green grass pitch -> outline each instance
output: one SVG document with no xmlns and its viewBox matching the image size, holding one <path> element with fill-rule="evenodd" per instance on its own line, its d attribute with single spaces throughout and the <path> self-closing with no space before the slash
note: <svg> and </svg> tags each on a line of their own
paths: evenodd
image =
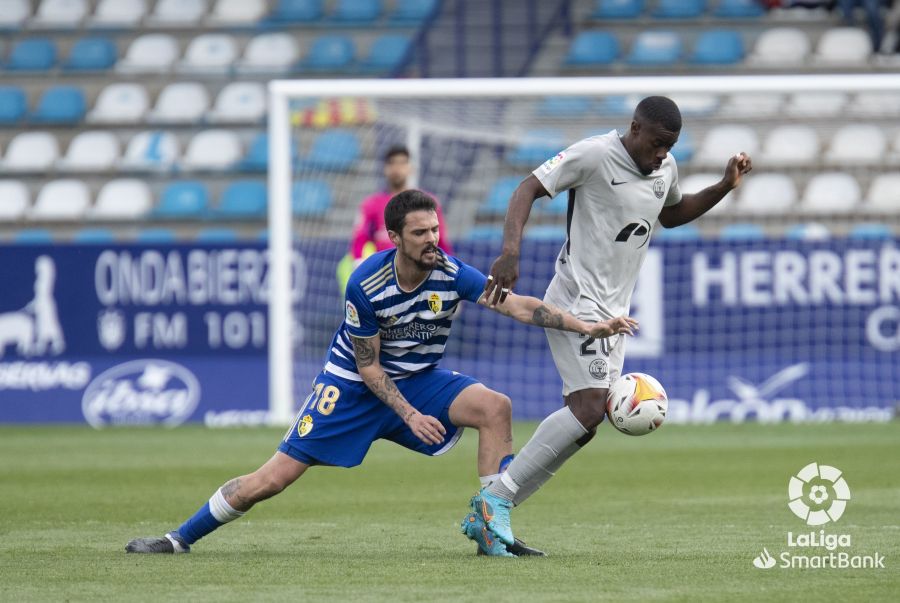
<svg viewBox="0 0 900 603">
<path fill-rule="evenodd" d="M 252 470 L 272 453 L 282 433 L 271 429 L 207 430 L 202 428 L 93 430 L 79 427 L 0 427 L 0 592 L 4 601 L 107 601 L 179 599 L 189 601 L 534 601 L 897 601 L 900 591 L 900 424 L 667 426 L 648 437 L 630 438 L 601 425 L 600 435 L 533 498 L 513 513 L 513 526 L 520 538 L 551 553 L 546 559 L 491 559 L 474 556 L 474 545 L 457 532 L 475 485 L 475 433 L 468 433 L 453 452 L 432 460 L 387 443 L 376 443 L 362 467 L 354 469 L 315 468 L 285 492 L 195 545 L 191 555 L 153 557 L 126 555 L 122 546 L 134 536 L 158 535 L 176 526 L 228 478 Z M 885 569 L 756 569 L 751 560 L 765 548 L 774 555 L 787 548 L 786 534 L 812 531 L 786 507 L 788 477 L 813 460 L 842 469 L 853 495 L 842 518 L 825 531 L 852 535 L 851 555 L 878 552 L 885 556 Z M 515 433 L 518 447 L 533 433 L 534 424 L 518 424 Z"/>
</svg>

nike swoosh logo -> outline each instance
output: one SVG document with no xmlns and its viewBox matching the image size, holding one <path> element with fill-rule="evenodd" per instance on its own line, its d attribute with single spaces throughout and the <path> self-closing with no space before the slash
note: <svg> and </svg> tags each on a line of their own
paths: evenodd
<svg viewBox="0 0 900 603">
<path fill-rule="evenodd" d="M 614 177 L 610 182 L 612 184 L 611 185 L 615 186 L 627 183 L 629 181 L 625 181 L 617 182 Z"/>
</svg>

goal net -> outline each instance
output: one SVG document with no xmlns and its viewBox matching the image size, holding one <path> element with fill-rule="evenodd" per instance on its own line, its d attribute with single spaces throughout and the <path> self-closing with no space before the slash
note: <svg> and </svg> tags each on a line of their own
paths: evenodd
<svg viewBox="0 0 900 603">
<path fill-rule="evenodd" d="M 410 184 L 433 194 L 441 202 L 454 255 L 486 273 L 500 251 L 506 202 L 518 182 L 543 162 L 580 138 L 628 128 L 633 107 L 645 95 L 671 96 L 682 109 L 684 128 L 675 149 L 682 193 L 693 193 L 718 180 L 730 155 L 743 150 L 753 156 L 754 172 L 719 207 L 691 225 L 666 231 L 657 224 L 645 234 L 650 247 L 630 311 L 643 325 L 639 335 L 627 343 L 624 371 L 653 373 L 668 390 L 671 421 L 888 420 L 900 398 L 900 253 L 894 245 L 900 213 L 895 172 L 900 168 L 900 135 L 895 126 L 900 107 L 900 80 L 892 76 L 793 76 L 417 80 L 277 81 L 270 83 L 269 239 L 271 252 L 270 345 L 270 405 L 274 421 L 287 423 L 310 392 L 310 383 L 323 366 L 332 336 L 344 318 L 341 282 L 350 268 L 346 257 L 360 202 L 370 194 L 385 190 L 383 156 L 392 145 L 407 145 L 415 168 Z M 561 405 L 561 385 L 542 331 L 470 305 L 455 322 L 441 366 L 468 374 L 513 398 L 515 417 L 539 419 Z M 517 292 L 541 297 L 553 274 L 555 257 L 566 236 L 567 202 L 564 196 L 537 201 L 525 232 Z"/>
</svg>

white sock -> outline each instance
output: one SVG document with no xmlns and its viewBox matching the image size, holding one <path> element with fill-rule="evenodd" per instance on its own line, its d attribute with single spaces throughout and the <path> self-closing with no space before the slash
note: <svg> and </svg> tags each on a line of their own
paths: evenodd
<svg viewBox="0 0 900 603">
<path fill-rule="evenodd" d="M 479 477 L 481 486 L 483 488 L 487 487 L 501 476 L 499 473 L 488 475 Z"/>
<path fill-rule="evenodd" d="M 226 500 L 220 487 L 209 500 L 209 504 L 210 512 L 216 520 L 223 524 L 230 522 L 243 516 L 245 512 L 234 509 Z"/>
</svg>

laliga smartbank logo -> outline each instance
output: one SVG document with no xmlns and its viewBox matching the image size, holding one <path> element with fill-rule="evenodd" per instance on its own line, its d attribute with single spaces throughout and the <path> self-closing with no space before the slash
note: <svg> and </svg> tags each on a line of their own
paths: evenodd
<svg viewBox="0 0 900 603">
<path fill-rule="evenodd" d="M 795 533 L 791 531 L 787 532 L 786 544 L 788 548 L 774 556 L 766 548 L 753 559 L 753 565 L 760 569 L 771 569 L 775 567 L 786 569 L 884 569 L 884 556 L 877 552 L 870 554 L 851 554 L 852 539 L 849 533 L 829 533 L 824 528 L 817 531 Z M 838 521 L 843 514 L 851 497 L 850 488 L 841 471 L 835 467 L 812 462 L 790 478 L 788 485 L 788 508 L 809 526 L 819 526 Z"/>
</svg>

